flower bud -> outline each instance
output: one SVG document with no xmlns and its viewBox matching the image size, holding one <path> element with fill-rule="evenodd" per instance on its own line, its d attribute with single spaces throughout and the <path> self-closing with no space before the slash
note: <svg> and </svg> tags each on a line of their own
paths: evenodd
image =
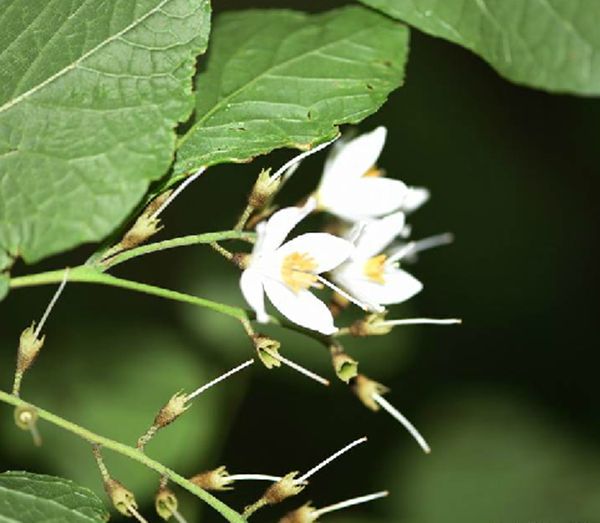
<svg viewBox="0 0 600 523">
<path fill-rule="evenodd" d="M 261 334 L 256 333 L 252 338 L 259 357 L 263 364 L 269 369 L 281 366 L 281 361 L 269 353 L 279 354 L 278 353 L 281 344 L 278 341 Z"/>
<path fill-rule="evenodd" d="M 376 411 L 380 410 L 380 407 L 373 398 L 373 394 L 384 394 L 390 391 L 388 388 L 381 384 L 372 380 L 361 374 L 358 374 L 352 381 L 350 384 L 353 391 L 365 406 L 371 410 Z"/>
<path fill-rule="evenodd" d="M 341 347 L 337 345 L 332 345 L 330 348 L 333 366 L 337 376 L 341 380 L 346 383 L 349 383 L 351 379 L 355 378 L 358 373 L 358 362 L 345 353 Z"/>
<path fill-rule="evenodd" d="M 17 360 L 17 372 L 23 374 L 33 363 L 43 345 L 45 340 L 45 336 L 40 337 L 39 339 L 35 331 L 35 321 L 21 333 L 19 344 Z"/>
<path fill-rule="evenodd" d="M 154 426 L 158 429 L 165 427 L 177 419 L 182 414 L 186 411 L 189 406 L 186 405 L 187 401 L 187 395 L 182 392 L 178 392 L 161 408 L 154 421 Z"/>
<path fill-rule="evenodd" d="M 166 487 L 161 487 L 158 491 L 155 497 L 155 508 L 158 515 L 165 520 L 169 520 L 177 510 L 178 506 L 178 502 L 174 493 Z"/>
<path fill-rule="evenodd" d="M 109 477 L 105 480 L 104 485 L 106 491 L 113 505 L 117 511 L 126 516 L 132 516 L 130 509 L 137 510 L 137 505 L 133 493 L 127 489 L 118 481 Z"/>
<path fill-rule="evenodd" d="M 273 180 L 270 175 L 270 169 L 263 169 L 259 174 L 248 200 L 249 205 L 255 209 L 259 210 L 266 206 L 278 190 L 282 179 L 279 177 Z"/>
<path fill-rule="evenodd" d="M 316 508 L 310 506 L 310 502 L 295 510 L 288 513 L 282 518 L 279 521 L 279 523 L 313 523 L 316 519 L 313 514 Z"/>
<path fill-rule="evenodd" d="M 383 313 L 374 313 L 369 315 L 362 319 L 356 321 L 348 328 L 351 334 L 356 337 L 361 337 L 377 335 L 385 335 L 392 331 L 392 326 L 385 323 L 385 312 Z"/>
<path fill-rule="evenodd" d="M 190 481 L 204 490 L 213 491 L 221 491 L 232 490 L 233 481 L 227 471 L 225 466 L 220 466 L 218 468 L 200 473 L 190 478 Z"/>
</svg>

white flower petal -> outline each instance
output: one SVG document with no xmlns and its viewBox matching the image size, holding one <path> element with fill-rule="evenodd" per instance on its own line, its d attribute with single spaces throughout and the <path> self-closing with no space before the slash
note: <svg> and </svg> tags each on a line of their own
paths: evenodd
<svg viewBox="0 0 600 523">
<path fill-rule="evenodd" d="M 251 269 L 247 269 L 242 272 L 240 279 L 240 288 L 245 299 L 255 312 L 256 313 L 257 321 L 264 323 L 268 322 L 268 316 L 265 309 L 262 278 L 259 273 Z"/>
<path fill-rule="evenodd" d="M 325 199 L 321 197 L 320 202 L 321 206 L 331 213 L 352 222 L 383 216 L 392 213 L 400 208 L 407 190 L 406 186 L 403 182 L 394 179 L 374 177 L 365 177 L 353 182 L 344 184 L 338 187 L 335 198 Z"/>
<path fill-rule="evenodd" d="M 355 243 L 356 249 L 354 257 L 358 258 L 367 259 L 379 254 L 402 232 L 405 224 L 405 216 L 403 212 L 397 212 L 383 218 L 371 221 L 366 224 Z"/>
<path fill-rule="evenodd" d="M 384 284 L 378 283 L 367 278 L 363 272 L 364 262 L 345 263 L 341 268 L 333 272 L 333 279 L 347 291 L 358 299 L 372 305 L 386 305 L 400 303 L 409 299 L 422 290 L 423 286 L 417 279 L 405 271 L 393 268 L 387 270 L 384 275 Z"/>
<path fill-rule="evenodd" d="M 355 247 L 348 241 L 328 233 L 305 233 L 287 242 L 276 251 L 276 256 L 278 260 L 282 260 L 286 256 L 294 252 L 302 254 L 307 253 L 317 263 L 317 267 L 313 272 L 316 274 L 332 270 L 346 260 L 350 255 Z"/>
<path fill-rule="evenodd" d="M 401 207 L 404 212 L 409 213 L 413 212 L 419 208 L 430 199 L 430 193 L 428 189 L 421 187 L 409 187 L 404 198 L 403 202 Z"/>
<path fill-rule="evenodd" d="M 325 304 L 317 298 L 308 290 L 303 290 L 297 293 L 294 292 L 278 281 L 268 279 L 264 281 L 264 288 L 270 300 L 277 309 L 287 318 L 291 321 L 303 327 L 317 331 L 327 335 L 333 334 L 337 329 L 334 324 L 333 316 Z"/>
<path fill-rule="evenodd" d="M 283 242 L 292 229 L 303 219 L 315 209 L 316 205 L 314 198 L 309 198 L 303 207 L 288 207 L 278 211 L 271 216 L 262 230 L 262 234 L 259 242 L 260 246 L 260 252 L 264 252 L 275 251 Z"/>
<path fill-rule="evenodd" d="M 370 168 L 376 164 L 385 143 L 387 131 L 385 127 L 381 126 L 372 131 L 345 142 L 340 140 L 329 154 L 325 164 L 321 185 L 327 192 L 331 188 L 336 189 L 339 185 L 362 177 Z"/>
</svg>

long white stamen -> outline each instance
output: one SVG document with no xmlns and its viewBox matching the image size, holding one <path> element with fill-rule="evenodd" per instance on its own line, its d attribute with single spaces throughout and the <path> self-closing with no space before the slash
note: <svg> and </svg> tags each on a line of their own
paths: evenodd
<svg viewBox="0 0 600 523">
<path fill-rule="evenodd" d="M 41 319 L 34 332 L 35 337 L 38 337 L 44 325 L 56 303 L 64 289 L 68 279 L 69 269 L 70 268 L 66 268 L 63 274 L 63 278 L 59 286 L 48 305 Z"/>
<path fill-rule="evenodd" d="M 295 170 L 296 166 L 305 158 L 316 153 L 325 148 L 331 144 L 339 138 L 339 134 L 336 138 L 327 142 L 321 144 L 307 151 L 302 152 L 287 162 L 273 174 L 270 178 L 269 183 L 273 183 L 275 181 L 285 173 L 286 175 L 286 180 L 292 175 Z M 292 167 L 295 167 L 291 172 L 287 173 L 285 172 Z"/>
<path fill-rule="evenodd" d="M 381 498 L 388 496 L 389 492 L 387 491 L 380 491 L 380 492 L 353 498 L 334 504 L 312 511 L 311 515 L 315 520 L 320 517 L 324 514 L 356 505 L 364 503 Z"/>
<path fill-rule="evenodd" d="M 376 306 L 362 302 L 331 282 L 319 275 L 315 275 L 319 282 L 330 288 L 342 296 L 349 301 L 353 303 L 359 307 L 363 310 L 367 312 L 383 312 L 384 308 L 380 306 Z"/>
<path fill-rule="evenodd" d="M 276 352 L 266 348 L 260 348 L 265 352 L 273 358 L 285 364 L 295 370 L 314 380 L 321 384 L 327 386 L 331 383 L 326 379 L 318 375 L 294 362 L 288 359 Z"/>
<path fill-rule="evenodd" d="M 256 481 L 267 481 L 274 482 L 281 481 L 282 477 L 270 475 L 262 474 L 237 474 L 228 476 L 228 479 L 234 481 L 241 481 L 245 480 Z"/>
<path fill-rule="evenodd" d="M 295 481 L 301 483 L 305 482 L 306 480 L 328 464 L 342 455 L 354 447 L 363 443 L 367 441 L 367 437 L 362 437 L 352 442 L 336 452 L 332 455 L 318 464 L 307 472 L 302 476 Z"/>
<path fill-rule="evenodd" d="M 176 519 L 178 523 L 188 523 L 186 519 L 185 519 L 176 509 L 172 511 L 172 516 Z"/>
<path fill-rule="evenodd" d="M 451 233 L 445 233 L 425 238 L 421 240 L 410 242 L 399 249 L 389 257 L 388 262 L 392 263 L 401 259 L 409 255 L 412 255 L 425 250 L 449 244 L 453 242 L 455 236 Z"/>
<path fill-rule="evenodd" d="M 133 516 L 135 519 L 141 523 L 148 523 L 146 519 L 139 513 L 133 505 L 130 505 L 126 507 L 129 514 Z"/>
<path fill-rule="evenodd" d="M 171 194 L 159 207 L 150 217 L 150 219 L 154 219 L 158 217 L 172 202 L 181 192 L 201 175 L 207 168 L 203 166 L 198 169 L 194 174 L 186 178 Z"/>
<path fill-rule="evenodd" d="M 450 319 L 417 318 L 412 318 L 410 319 L 406 319 L 386 320 L 379 323 L 379 325 L 390 326 L 396 326 L 418 324 L 435 324 L 442 325 L 461 324 L 463 320 L 454 318 Z"/>
<path fill-rule="evenodd" d="M 380 406 L 401 423 L 417 442 L 421 447 L 425 453 L 430 453 L 431 449 L 423 437 L 409 420 L 404 416 L 392 405 L 383 397 L 377 393 L 373 393 L 372 397 Z"/>
<path fill-rule="evenodd" d="M 200 387 L 190 394 L 186 396 L 186 403 L 192 400 L 200 394 L 208 389 L 213 386 L 245 368 L 254 363 L 254 359 L 250 359 L 227 372 L 216 378 L 210 382 Z"/>
</svg>

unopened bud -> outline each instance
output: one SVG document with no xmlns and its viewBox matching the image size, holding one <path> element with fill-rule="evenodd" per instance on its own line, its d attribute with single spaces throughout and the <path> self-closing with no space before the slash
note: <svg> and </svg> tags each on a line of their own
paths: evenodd
<svg viewBox="0 0 600 523">
<path fill-rule="evenodd" d="M 117 511 L 126 516 L 132 516 L 132 509 L 137 512 L 137 505 L 133 493 L 126 488 L 118 481 L 111 478 L 107 478 L 104 483 L 105 489 L 113 505 Z"/>
<path fill-rule="evenodd" d="M 355 378 L 358 373 L 358 362 L 345 353 L 342 348 L 336 345 L 332 345 L 330 349 L 334 369 L 339 379 L 346 383 L 349 383 L 351 379 Z"/>
<path fill-rule="evenodd" d="M 234 481 L 231 478 L 225 466 L 221 466 L 216 469 L 200 473 L 190 478 L 190 481 L 204 490 L 215 491 L 224 491 L 233 489 L 232 485 Z"/>
<path fill-rule="evenodd" d="M 361 337 L 379 335 L 385 335 L 392 331 L 392 326 L 385 323 L 385 313 L 375 313 L 369 315 L 362 319 L 355 321 L 349 328 L 350 333 L 354 336 Z"/>
<path fill-rule="evenodd" d="M 269 369 L 281 366 L 281 361 L 272 354 L 278 355 L 280 343 L 276 340 L 261 334 L 255 334 L 252 338 L 259 357 L 263 364 Z"/>
<path fill-rule="evenodd" d="M 17 372 L 23 374 L 33 363 L 43 345 L 45 340 L 45 335 L 38 339 L 38 335 L 35 330 L 35 322 L 34 322 L 22 332 L 20 337 L 17 361 Z"/>
<path fill-rule="evenodd" d="M 371 410 L 376 411 L 380 410 L 380 407 L 373 398 L 374 393 L 380 395 L 389 392 L 388 388 L 381 384 L 372 380 L 361 374 L 358 374 L 352 381 L 350 385 L 353 391 L 363 404 Z"/>
<path fill-rule="evenodd" d="M 270 175 L 270 169 L 263 169 L 259 174 L 248 200 L 249 205 L 255 209 L 259 210 L 266 206 L 278 190 L 281 182 L 281 178 L 272 179 Z"/>
<path fill-rule="evenodd" d="M 158 491 L 155 497 L 155 508 L 158 515 L 165 520 L 169 520 L 177 510 L 178 506 L 178 501 L 174 493 L 166 487 L 161 487 Z"/>
<path fill-rule="evenodd" d="M 154 426 L 158 429 L 165 427 L 177 419 L 182 414 L 186 411 L 189 406 L 187 404 L 187 395 L 182 392 L 178 392 L 161 408 L 154 421 Z"/>
<path fill-rule="evenodd" d="M 310 502 L 295 510 L 290 512 L 280 519 L 278 523 L 312 523 L 317 520 L 314 514 L 315 508 L 311 506 Z"/>
</svg>

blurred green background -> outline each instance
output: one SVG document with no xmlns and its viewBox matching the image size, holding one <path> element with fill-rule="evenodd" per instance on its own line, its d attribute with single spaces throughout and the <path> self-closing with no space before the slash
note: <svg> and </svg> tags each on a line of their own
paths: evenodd
<svg viewBox="0 0 600 523">
<path fill-rule="evenodd" d="M 410 218 L 416 238 L 447 231 L 456 233 L 454 245 L 424 253 L 410 271 L 425 283 L 425 291 L 405 305 L 393 308 L 393 316 L 463 317 L 461 327 L 410 326 L 385 337 L 353 341 L 347 349 L 359 360 L 362 371 L 392 387 L 389 399 L 412 420 L 432 444 L 433 454 L 425 456 L 404 430 L 386 414 L 367 411 L 339 381 L 326 389 L 285 368 L 269 371 L 257 365 L 200 397 L 185 416 L 150 443 L 146 451 L 187 476 L 225 463 L 231 472 L 283 473 L 306 469 L 351 440 L 367 433 L 369 441 L 317 475 L 305 493 L 283 506 L 262 511 L 252 520 L 269 522 L 309 499 L 318 507 L 349 497 L 389 488 L 390 498 L 322 519 L 334 523 L 600 522 L 600 458 L 597 389 L 598 356 L 595 348 L 597 281 L 598 126 L 600 101 L 547 94 L 508 84 L 476 57 L 458 47 L 413 32 L 406 86 L 395 93 L 381 111 L 359 126 L 362 132 L 386 124 L 390 136 L 380 162 L 390 176 L 432 189 L 432 200 Z M 70 284 L 46 327 L 47 340 L 41 356 L 24 381 L 23 396 L 93 430 L 132 443 L 147 428 L 157 410 L 177 389 L 191 390 L 252 355 L 250 345 L 236 321 L 187 306 L 110 288 Z M 159 238 L 230 228 L 260 167 L 279 166 L 292 152 L 282 150 L 249 165 L 215 166 L 163 215 L 167 226 Z M 143 257 L 115 270 L 116 274 L 242 306 L 237 270 L 207 248 L 200 246 Z M 80 440 L 41 423 L 45 445 L 39 450 L 13 425 L 11 409 L 0 405 L 0 469 L 21 469 L 67 476 L 104 494 L 90 451 Z M 10 387 L 19 332 L 41 313 L 54 289 L 47 287 L 13 291 L 0 306 L 0 376 L 5 390 Z M 106 461 L 115 476 L 133 489 L 151 520 L 157 521 L 149 505 L 157 477 L 135 464 L 107 452 Z M 303 337 L 272 328 L 267 331 L 282 341 L 285 355 L 331 377 L 328 355 L 320 346 Z M 281 203 L 292 203 L 316 185 L 324 158 L 323 153 L 306 161 L 283 193 Z M 16 266 L 18 275 L 78 263 L 93 249 L 86 247 L 32 267 Z M 238 489 L 219 496 L 239 509 L 259 496 L 265 484 L 238 483 Z M 182 492 L 182 511 L 190 521 L 217 522 L 219 517 Z M 282 7 L 282 3 L 262 1 L 251 6 Z M 229 2 L 227 8 L 250 7 L 250 2 Z M 285 2 L 285 7 L 307 8 L 304 2 Z M 339 2 L 322 2 L 319 11 Z"/>
</svg>

